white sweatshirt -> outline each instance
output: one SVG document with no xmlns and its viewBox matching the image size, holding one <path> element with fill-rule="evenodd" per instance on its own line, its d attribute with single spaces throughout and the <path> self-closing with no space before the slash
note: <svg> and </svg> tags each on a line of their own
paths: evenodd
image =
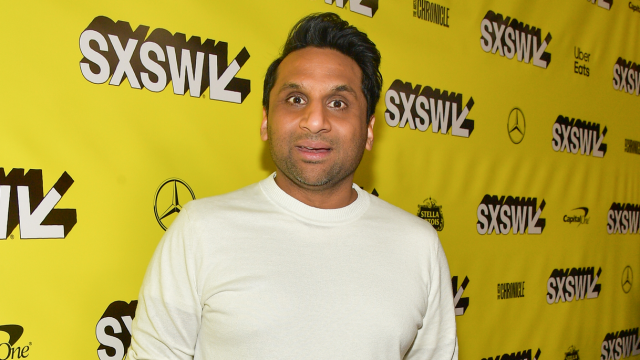
<svg viewBox="0 0 640 360">
<path fill-rule="evenodd" d="M 456 328 L 450 275 L 446 258 L 436 233 L 429 223 L 383 201 L 353 185 L 359 196 L 352 204 L 340 209 L 319 209 L 303 204 L 280 189 L 271 174 L 267 179 L 229 194 L 192 201 L 186 205 L 163 237 L 150 263 L 141 288 L 127 359 L 190 359 L 203 360 L 290 359 L 365 360 L 420 359 L 457 360 Z"/>
</svg>

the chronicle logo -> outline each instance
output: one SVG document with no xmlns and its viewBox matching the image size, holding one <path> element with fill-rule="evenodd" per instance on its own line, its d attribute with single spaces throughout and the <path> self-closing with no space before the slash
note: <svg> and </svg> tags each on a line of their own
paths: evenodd
<svg viewBox="0 0 640 360">
<path fill-rule="evenodd" d="M 624 151 L 630 153 L 636 154 L 640 154 L 640 141 L 637 141 L 629 139 L 625 139 L 625 147 Z"/>
<path fill-rule="evenodd" d="M 451 135 L 468 138 L 474 130 L 474 120 L 466 119 L 475 102 L 471 96 L 465 106 L 462 106 L 462 94 L 434 89 L 428 86 L 416 85 L 414 88 L 410 82 L 405 83 L 397 79 L 392 84 L 385 94 L 385 121 L 390 126 L 403 128 L 408 125 L 410 129 L 424 132 L 431 126 L 432 132 L 446 134 L 451 130 Z"/>
<path fill-rule="evenodd" d="M 507 129 L 508 135 L 511 141 L 515 144 L 519 144 L 524 138 L 526 131 L 526 124 L 524 115 L 521 109 L 517 108 L 513 108 L 509 114 L 507 122 Z"/>
<path fill-rule="evenodd" d="M 369 17 L 373 17 L 378 9 L 378 0 L 325 0 L 325 3 L 330 5 L 334 3 L 340 8 L 344 8 L 346 2 L 349 2 L 349 7 L 350 11 Z"/>
<path fill-rule="evenodd" d="M 638 328 L 631 329 L 615 332 L 607 333 L 601 345 L 601 353 L 600 360 L 617 360 L 626 358 L 632 356 L 640 355 L 640 340 Z"/>
<path fill-rule="evenodd" d="M 580 360 L 579 351 L 580 350 L 576 349 L 572 344 L 572 347 L 571 345 L 566 353 L 565 351 L 565 360 Z"/>
<path fill-rule="evenodd" d="M 604 138 L 607 133 L 607 126 L 600 132 L 601 124 L 588 122 L 579 119 L 571 118 L 559 115 L 552 127 L 552 147 L 555 152 L 565 152 L 575 154 L 587 155 L 603 158 L 607 151 L 607 144 L 603 143 Z"/>
<path fill-rule="evenodd" d="M 463 294 L 468 285 L 469 281 L 468 277 L 465 277 L 462 283 L 458 289 L 458 276 L 452 276 L 452 285 L 454 300 L 455 315 L 460 316 L 464 315 L 469 305 L 469 297 L 462 297 Z"/>
<path fill-rule="evenodd" d="M 430 198 L 424 200 L 423 204 L 418 205 L 418 211 L 417 216 L 427 221 L 438 231 L 442 231 L 444 227 L 444 219 L 443 215 L 442 206 L 437 204 L 437 200 Z"/>
<path fill-rule="evenodd" d="M 627 204 L 613 203 L 608 212 L 607 217 L 608 222 L 607 225 L 607 230 L 608 234 L 616 234 L 620 233 L 625 234 L 637 234 L 640 226 L 640 205 L 634 204 Z"/>
<path fill-rule="evenodd" d="M 22 336 L 24 331 L 23 327 L 19 325 L 13 324 L 7 325 L 0 325 L 0 332 L 6 333 L 9 337 L 8 342 L 0 343 L 0 360 L 25 358 L 29 357 L 29 353 L 31 342 L 29 342 L 29 345 L 18 346 L 14 346 Z M 3 335 L 2 338 L 6 338 Z"/>
<path fill-rule="evenodd" d="M 177 178 L 170 178 L 161 183 L 156 192 L 154 198 L 154 212 L 158 223 L 164 231 L 168 226 L 166 218 L 181 211 L 182 207 L 180 200 L 181 196 L 183 200 L 188 197 L 188 201 L 195 200 L 195 195 L 192 189 L 184 180 Z"/>
<path fill-rule="evenodd" d="M 504 20 L 502 15 L 489 10 L 483 19 L 480 26 L 481 34 L 480 43 L 483 51 L 495 54 L 497 51 L 501 57 L 505 56 L 509 59 L 517 58 L 517 61 L 528 63 L 532 62 L 536 66 L 546 69 L 551 61 L 551 54 L 545 51 L 552 38 L 551 34 L 547 33 L 546 37 L 542 41 L 541 29 L 523 23 L 514 18 L 507 17 Z"/>
<path fill-rule="evenodd" d="M 505 299 L 520 298 L 524 297 L 525 283 L 524 281 L 521 282 L 501 283 L 497 285 L 497 300 Z"/>
<path fill-rule="evenodd" d="M 625 293 L 629 293 L 632 287 L 633 279 L 633 272 L 631 267 L 630 266 L 626 266 L 623 271 L 622 274 L 621 282 L 622 288 Z"/>
<path fill-rule="evenodd" d="M 228 63 L 228 43 L 206 39 L 203 44 L 200 37 L 192 36 L 187 42 L 185 34 L 179 33 L 172 34 L 167 30 L 160 28 L 154 29 L 147 37 L 150 27 L 141 24 L 134 32 L 129 23 L 122 21 L 115 22 L 105 16 L 97 16 L 81 34 L 79 40 L 81 53 L 84 56 L 80 62 L 80 68 L 83 76 L 92 83 L 101 84 L 110 79 L 109 84 L 119 86 L 126 77 L 132 88 L 139 89 L 143 87 L 153 92 L 163 91 L 171 81 L 173 93 L 182 96 L 188 90 L 191 97 L 200 97 L 208 87 L 210 99 L 241 104 L 250 92 L 250 81 L 235 77 L 250 56 L 246 48 L 242 49 L 232 61 Z"/>
<path fill-rule="evenodd" d="M 138 301 L 134 300 L 128 304 L 123 301 L 116 301 L 110 304 L 96 325 L 96 338 L 100 344 L 97 350 L 98 358 L 104 360 L 122 359 L 131 342 L 131 327 Z"/>
<path fill-rule="evenodd" d="M 613 0 L 587 0 L 594 4 L 598 3 L 597 4 L 598 7 L 608 10 L 610 10 L 611 7 L 613 3 Z"/>
<path fill-rule="evenodd" d="M 640 65 L 634 62 L 626 60 L 620 57 L 619 57 L 613 67 L 613 89 L 620 91 L 625 91 L 626 93 L 638 96 L 640 93 Z"/>
<path fill-rule="evenodd" d="M 65 238 L 77 222 L 76 209 L 54 209 L 74 181 L 65 171 L 45 196 L 43 192 L 43 182 L 42 169 L 31 169 L 25 174 L 24 169 L 14 168 L 6 176 L 4 168 L 0 168 L 0 239 L 7 239 L 19 223 L 20 227 L 20 239 L 60 239 Z"/>
<path fill-rule="evenodd" d="M 535 357 L 532 358 L 532 350 L 530 349 L 516 352 L 512 352 L 511 354 L 507 353 L 493 357 L 486 357 L 481 360 L 538 360 L 541 354 L 541 350 L 538 348 L 537 353 L 536 351 Z"/>
<path fill-rule="evenodd" d="M 570 224 L 575 223 L 579 224 L 578 225 L 578 226 L 589 223 L 590 217 L 587 217 L 589 210 L 587 207 L 579 207 L 572 210 L 577 212 L 570 215 L 564 215 L 563 217 L 563 221 Z"/>
<path fill-rule="evenodd" d="M 594 267 L 584 267 L 586 268 L 556 269 L 553 270 L 547 282 L 547 294 L 546 298 L 548 304 L 554 304 L 560 302 L 568 302 L 581 300 L 585 299 L 594 299 L 599 296 L 601 289 L 601 284 L 596 284 L 602 271 L 600 267 L 594 277 Z"/>
<path fill-rule="evenodd" d="M 477 230 L 479 234 L 508 234 L 510 230 L 513 230 L 513 234 L 541 234 L 546 226 L 546 219 L 540 217 L 546 205 L 544 198 L 541 202 L 539 208 L 537 205 L 537 198 L 529 198 L 521 197 L 491 195 L 487 194 L 483 198 L 477 209 Z"/>
<path fill-rule="evenodd" d="M 437 24 L 445 27 L 449 27 L 449 8 L 440 5 L 426 0 L 413 0 L 413 17 Z"/>
</svg>

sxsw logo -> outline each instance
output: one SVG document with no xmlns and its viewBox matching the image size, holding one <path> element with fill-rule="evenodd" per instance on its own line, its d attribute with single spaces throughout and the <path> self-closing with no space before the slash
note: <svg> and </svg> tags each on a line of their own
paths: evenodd
<svg viewBox="0 0 640 360">
<path fill-rule="evenodd" d="M 640 95 L 640 65 L 634 62 L 626 60 L 620 57 L 619 57 L 613 67 L 613 89 L 619 91 L 623 91 L 631 95 Z"/>
<path fill-rule="evenodd" d="M 571 118 L 559 115 L 552 127 L 552 147 L 555 152 L 565 152 L 574 154 L 589 155 L 600 158 L 604 157 L 607 151 L 607 144 L 603 143 L 604 138 L 607 133 L 607 129 L 606 125 L 600 132 L 601 124 L 588 122 L 579 119 Z"/>
<path fill-rule="evenodd" d="M 11 234 L 18 224 L 20 225 L 20 239 L 58 239 L 65 238 L 77 222 L 76 209 L 53 209 L 74 182 L 72 178 L 65 171 L 47 194 L 43 196 L 43 181 L 42 170 L 32 169 L 25 174 L 24 169 L 14 168 L 6 176 L 4 168 L 0 168 L 0 239 L 5 239 Z"/>
<path fill-rule="evenodd" d="M 469 282 L 469 278 L 465 276 L 465 277 L 462 283 L 458 289 L 458 276 L 452 276 L 452 285 L 454 300 L 455 315 L 460 316 L 464 315 L 469 305 L 469 297 L 461 297 L 467 287 Z"/>
<path fill-rule="evenodd" d="M 350 11 L 369 17 L 373 17 L 378 9 L 378 0 L 325 0 L 325 3 L 331 5 L 335 2 L 336 5 L 340 8 L 344 8 L 345 4 L 349 1 L 349 7 Z"/>
<path fill-rule="evenodd" d="M 100 345 L 97 351 L 99 360 L 122 360 L 131 342 L 131 327 L 138 301 L 134 300 L 128 304 L 123 301 L 116 301 L 110 304 L 99 321 L 96 326 L 96 337 Z"/>
<path fill-rule="evenodd" d="M 480 43 L 483 51 L 494 54 L 498 53 L 502 57 L 506 57 L 509 59 L 517 58 L 517 61 L 529 64 L 531 62 L 536 66 L 546 69 L 551 61 L 551 54 L 545 51 L 552 38 L 550 33 L 547 33 L 546 37 L 542 40 L 541 30 L 508 17 L 504 19 L 502 15 L 489 10 L 483 19 L 480 26 L 481 34 Z"/>
<path fill-rule="evenodd" d="M 546 226 L 546 219 L 540 217 L 546 205 L 544 198 L 541 202 L 539 208 L 537 205 L 537 198 L 531 198 L 507 196 L 499 196 L 486 194 L 477 208 L 477 230 L 479 234 L 507 234 L 512 230 L 513 234 L 541 234 Z"/>
<path fill-rule="evenodd" d="M 601 353 L 600 360 L 618 360 L 632 356 L 640 355 L 640 339 L 637 327 L 632 329 L 609 333 L 607 333 L 601 345 Z"/>
<path fill-rule="evenodd" d="M 133 89 L 145 88 L 153 92 L 163 91 L 171 80 L 173 93 L 177 95 L 183 95 L 188 91 L 191 97 L 200 97 L 208 87 L 210 99 L 241 104 L 250 92 L 250 80 L 235 78 L 250 56 L 246 48 L 242 49 L 228 65 L 228 43 L 206 39 L 203 44 L 200 37 L 192 36 L 187 42 L 185 34 L 179 33 L 172 34 L 167 30 L 161 28 L 155 29 L 147 36 L 149 26 L 140 25 L 134 32 L 128 22 L 120 21 L 116 22 L 104 16 L 97 16 L 80 35 L 80 48 L 83 58 L 80 62 L 81 73 L 90 83 L 99 84 L 107 82 L 111 85 L 120 86 L 125 78 Z"/>
<path fill-rule="evenodd" d="M 508 353 L 502 355 L 498 355 L 494 357 L 486 357 L 481 360 L 539 360 L 542 350 L 538 349 L 534 357 L 532 359 L 532 350 L 528 349 L 523 351 Z"/>
<path fill-rule="evenodd" d="M 602 271 L 600 267 L 594 277 L 594 267 L 588 267 L 589 268 L 555 269 L 553 270 L 547 282 L 547 288 L 548 292 L 546 298 L 548 304 L 554 304 L 560 302 L 568 302 L 586 299 L 593 299 L 598 297 L 601 290 L 601 285 L 597 283 Z"/>
<path fill-rule="evenodd" d="M 637 234 L 640 227 L 640 205 L 634 204 L 627 204 L 613 203 L 608 212 L 607 217 L 608 222 L 607 229 L 608 234 Z"/>
<path fill-rule="evenodd" d="M 396 79 L 385 94 L 385 103 L 386 107 L 385 116 L 386 123 L 391 127 L 403 128 L 408 125 L 411 130 L 426 131 L 430 126 L 433 133 L 448 134 L 450 129 L 450 135 L 468 138 L 474 130 L 474 120 L 466 119 L 474 104 L 473 97 L 469 98 L 464 106 L 462 94 L 453 92 L 443 91 L 426 86 L 417 85 L 413 87 L 411 83 Z"/>
</svg>

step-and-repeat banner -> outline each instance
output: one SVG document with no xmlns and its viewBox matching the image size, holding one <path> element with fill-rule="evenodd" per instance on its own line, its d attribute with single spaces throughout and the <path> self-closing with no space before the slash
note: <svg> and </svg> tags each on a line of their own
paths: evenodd
<svg viewBox="0 0 640 360">
<path fill-rule="evenodd" d="M 640 101 L 640 0 L 601 0 L 541 1 L 309 0 L 173 2 L 84 1 L 6 2 L 0 5 L 3 55 L 0 59 L 2 139 L 0 149 L 0 359 L 121 359 L 130 341 L 130 328 L 143 275 L 159 239 L 186 201 L 228 192 L 261 180 L 275 169 L 259 136 L 263 76 L 270 62 L 277 57 L 291 25 L 308 13 L 333 11 L 370 35 L 382 53 L 383 92 L 376 112 L 375 147 L 365 155 L 355 181 L 369 192 L 430 222 L 438 231 L 450 264 L 461 358 L 480 360 L 640 359 Z"/>
</svg>

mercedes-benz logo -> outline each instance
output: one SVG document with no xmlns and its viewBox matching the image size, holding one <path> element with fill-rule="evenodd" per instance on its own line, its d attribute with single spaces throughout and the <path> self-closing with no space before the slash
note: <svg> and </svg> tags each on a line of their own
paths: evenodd
<svg viewBox="0 0 640 360">
<path fill-rule="evenodd" d="M 509 115 L 508 119 L 507 128 L 509 137 L 514 144 L 519 144 L 523 139 L 525 135 L 526 127 L 525 118 L 523 112 L 517 107 L 512 109 Z"/>
<path fill-rule="evenodd" d="M 626 266 L 624 270 L 623 270 L 621 282 L 623 291 L 628 294 L 631 289 L 633 281 L 633 274 L 632 269 L 630 266 Z"/>
<path fill-rule="evenodd" d="M 158 188 L 155 194 L 154 201 L 154 211 L 157 221 L 164 231 L 169 226 L 164 223 L 170 215 L 179 213 L 182 208 L 180 201 L 180 194 L 184 196 L 190 196 L 191 200 L 195 200 L 195 194 L 188 184 L 184 181 L 178 178 L 171 178 L 164 181 Z M 160 213 L 158 208 L 163 209 L 167 206 L 165 210 Z"/>
</svg>

